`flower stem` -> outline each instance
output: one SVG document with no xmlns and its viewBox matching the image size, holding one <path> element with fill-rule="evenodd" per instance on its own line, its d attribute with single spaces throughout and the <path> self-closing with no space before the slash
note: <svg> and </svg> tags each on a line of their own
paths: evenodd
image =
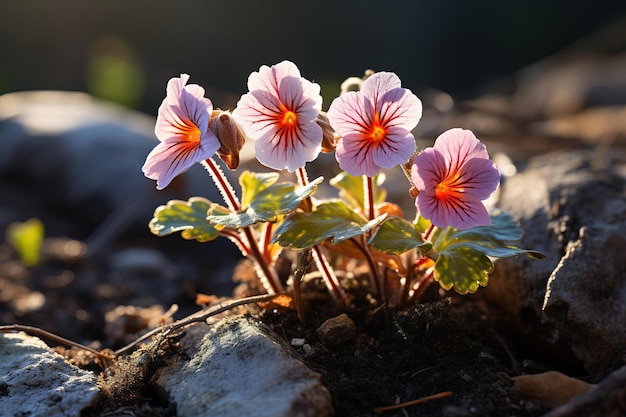
<svg viewBox="0 0 626 417">
<path fill-rule="evenodd" d="M 414 291 L 412 295 L 412 299 L 417 300 L 421 298 L 429 284 L 433 281 L 434 276 L 434 272 L 432 268 L 418 283 L 417 287 Z"/>
<path fill-rule="evenodd" d="M 318 269 L 324 277 L 328 289 L 337 302 L 343 303 L 345 299 L 345 295 L 343 290 L 340 285 L 339 281 L 318 244 L 312 247 L 312 254 Z"/>
<path fill-rule="evenodd" d="M 232 211 L 238 211 L 241 207 L 240 201 L 236 195 L 232 186 L 217 163 L 211 157 L 201 162 L 204 168 L 208 171 L 217 187 L 224 200 Z"/>
<path fill-rule="evenodd" d="M 259 248 L 258 243 L 250 227 L 243 227 L 243 239 L 238 240 L 232 233 L 229 237 L 233 239 L 244 255 L 252 256 L 256 262 L 256 266 L 262 283 L 268 293 L 271 294 L 282 292 L 283 288 L 278 277 L 275 272 L 270 266 L 263 253 Z M 232 186 L 217 163 L 211 157 L 202 162 L 202 164 L 211 176 L 222 196 L 224 200 L 232 211 L 237 211 L 241 209 L 241 203 L 236 195 Z"/>
<path fill-rule="evenodd" d="M 339 281 L 321 249 L 317 244 L 312 247 L 312 255 L 318 269 L 324 278 L 325 283 L 331 294 L 335 299 L 337 301 L 342 303 L 345 299 L 345 295 L 340 285 Z M 309 184 L 308 175 L 304 166 L 299 168 L 296 172 L 297 179 L 301 186 L 305 186 Z"/>
<path fill-rule="evenodd" d="M 255 259 L 258 272 L 260 272 L 260 276 L 262 283 L 269 294 L 279 293 L 283 291 L 283 288 L 278 277 L 273 269 L 269 266 L 260 250 L 250 227 L 244 227 L 243 230 L 249 246 L 251 256 Z"/>
<path fill-rule="evenodd" d="M 364 202 L 364 211 L 367 215 L 368 220 L 374 219 L 375 215 L 375 208 L 374 193 L 373 180 L 371 177 L 364 175 L 363 178 Z"/>
<path fill-rule="evenodd" d="M 435 227 L 432 223 L 424 233 L 423 238 L 424 241 L 428 241 L 430 238 L 436 226 Z"/>
<path fill-rule="evenodd" d="M 382 284 L 378 271 L 377 265 L 367 245 L 362 243 L 356 238 L 350 238 L 350 240 L 356 247 L 364 256 L 368 264 L 370 273 L 369 274 L 370 280 L 370 284 L 376 292 L 378 296 L 384 299 Z"/>
</svg>

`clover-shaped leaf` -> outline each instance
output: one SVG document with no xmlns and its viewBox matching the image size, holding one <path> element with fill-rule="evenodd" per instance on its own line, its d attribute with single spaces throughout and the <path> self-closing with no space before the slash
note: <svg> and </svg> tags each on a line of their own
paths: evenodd
<svg viewBox="0 0 626 417">
<path fill-rule="evenodd" d="M 525 254 L 531 258 L 542 259 L 544 255 L 536 251 L 523 249 L 513 245 L 521 236 L 522 232 L 510 214 L 500 211 L 491 215 L 492 223 L 487 226 L 480 226 L 465 230 L 460 230 L 449 227 L 443 230 L 436 231 L 433 235 L 433 250 L 439 252 L 454 245 L 461 245 L 482 251 L 485 255 L 493 257 L 508 257 L 520 254 Z"/>
<path fill-rule="evenodd" d="M 372 248 L 378 251 L 390 254 L 401 254 L 413 249 L 418 249 L 424 252 L 429 251 L 432 246 L 431 243 L 423 241 L 420 229 L 417 224 L 413 224 L 399 217 L 391 217 L 384 222 L 377 230 L 368 243 Z"/>
<path fill-rule="evenodd" d="M 320 204 L 312 213 L 294 213 L 287 217 L 275 231 L 272 241 L 286 247 L 301 249 L 307 248 L 320 243 L 327 239 L 331 239 L 333 245 L 356 236 L 364 234 L 383 221 L 386 216 L 381 216 L 369 221 L 356 213 L 342 201 L 332 201 Z"/>
<path fill-rule="evenodd" d="M 492 224 L 465 230 L 461 230 L 449 227 L 445 229 L 436 231 L 433 235 L 433 241 L 432 254 L 436 261 L 434 272 L 435 278 L 444 289 L 448 290 L 453 287 L 458 292 L 462 294 L 475 292 L 480 285 L 485 286 L 488 281 L 488 274 L 493 270 L 493 265 L 489 257 L 506 257 L 524 254 L 532 258 L 538 259 L 545 258 L 540 252 L 519 248 L 513 244 L 521 235 L 521 231 L 510 215 L 504 212 L 498 212 L 492 215 Z"/>
<path fill-rule="evenodd" d="M 246 170 L 240 175 L 239 182 L 242 188 L 242 193 L 241 204 L 243 208 L 247 208 L 257 195 L 273 184 L 277 182 L 279 174 L 274 172 L 270 173 L 254 173 Z"/>
<path fill-rule="evenodd" d="M 364 211 L 364 180 L 362 176 L 352 176 L 344 172 L 342 172 L 328 182 L 334 187 L 340 190 L 339 196 L 355 208 L 358 208 Z M 386 195 L 386 190 L 378 186 L 379 175 L 372 178 L 374 200 L 376 204 L 384 202 Z"/>
<path fill-rule="evenodd" d="M 454 287 L 455 291 L 461 294 L 474 293 L 481 286 L 487 285 L 488 279 L 488 274 L 493 270 L 493 265 L 489 258 L 482 252 L 471 247 L 460 245 L 455 245 L 440 253 L 435 265 L 434 272 L 434 277 L 444 289 L 449 290 Z"/>
<path fill-rule="evenodd" d="M 189 240 L 196 240 L 200 242 L 205 242 L 213 240 L 218 237 L 223 226 L 212 224 L 207 220 L 207 213 L 219 213 L 228 212 L 228 209 L 213 203 L 205 198 L 197 197 L 192 197 L 188 201 L 176 200 L 171 200 L 165 205 L 159 206 L 155 211 L 152 219 L 148 225 L 152 233 L 159 236 L 165 236 L 180 231 L 183 238 Z"/>
<path fill-rule="evenodd" d="M 302 187 L 298 187 L 292 183 L 273 183 L 269 184 L 265 181 L 260 187 L 261 182 L 251 181 L 251 183 L 255 189 L 256 194 L 252 195 L 252 192 L 246 189 L 248 183 L 242 181 L 243 194 L 250 192 L 249 203 L 241 212 L 213 213 L 206 218 L 211 222 L 222 227 L 236 228 L 245 227 L 258 222 L 273 222 L 277 220 L 279 216 L 286 214 L 295 210 L 304 199 L 308 197 L 316 191 L 318 185 L 324 180 L 321 177 Z"/>
</svg>

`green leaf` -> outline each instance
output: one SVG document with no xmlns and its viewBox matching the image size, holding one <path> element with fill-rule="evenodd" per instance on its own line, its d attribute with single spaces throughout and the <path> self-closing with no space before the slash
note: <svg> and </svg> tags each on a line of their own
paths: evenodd
<svg viewBox="0 0 626 417">
<path fill-rule="evenodd" d="M 242 195 L 241 204 L 244 209 L 248 207 L 257 195 L 276 182 L 279 177 L 279 173 L 254 173 L 246 170 L 240 175 L 239 182 L 242 188 Z"/>
<path fill-rule="evenodd" d="M 40 260 L 40 251 L 43 243 L 45 230 L 44 225 L 40 219 L 32 218 L 22 222 L 16 222 L 9 224 L 6 230 L 6 237 L 7 241 L 18 253 L 24 265 L 30 267 L 37 265 Z"/>
<path fill-rule="evenodd" d="M 431 226 L 431 222 L 420 214 L 414 225 L 415 225 L 416 230 L 421 233 L 423 233 Z"/>
<path fill-rule="evenodd" d="M 433 235 L 433 242 L 432 255 L 436 262 L 434 271 L 436 279 L 444 289 L 448 290 L 453 287 L 458 292 L 462 294 L 475 292 L 479 286 L 487 286 L 488 274 L 493 270 L 493 265 L 489 257 L 507 257 L 524 254 L 532 258 L 539 259 L 545 257 L 537 251 L 523 249 L 514 245 L 514 241 L 518 240 L 521 236 L 521 231 L 511 216 L 504 212 L 496 212 L 492 217 L 492 224 L 465 230 L 461 230 L 449 227 L 445 229 L 436 231 Z"/>
<path fill-rule="evenodd" d="M 545 257 L 537 251 L 522 249 L 513 245 L 521 237 L 522 232 L 511 215 L 505 212 L 499 211 L 491 215 L 492 224 L 487 226 L 482 226 L 464 230 L 449 228 L 436 232 L 433 236 L 433 249 L 438 252 L 443 250 L 453 244 L 459 244 L 479 250 L 492 257 L 508 257 L 520 254 L 525 254 L 532 258 L 541 259 Z"/>
<path fill-rule="evenodd" d="M 272 242 L 282 246 L 297 249 L 304 249 L 320 243 L 327 239 L 332 239 L 332 245 L 365 233 L 383 221 L 386 216 L 380 216 L 368 222 L 366 219 L 356 213 L 342 201 L 332 201 L 320 204 L 312 213 L 294 213 L 286 218 L 276 230 L 273 237 Z"/>
<path fill-rule="evenodd" d="M 347 201 L 352 207 L 364 210 L 364 180 L 362 176 L 352 176 L 344 172 L 342 172 L 328 182 L 334 187 L 340 190 L 339 197 Z M 375 203 L 377 204 L 385 201 L 386 195 L 386 190 L 378 186 L 377 183 L 379 176 L 377 175 L 371 179 L 375 189 L 373 190 Z"/>
<path fill-rule="evenodd" d="M 398 217 L 391 217 L 384 222 L 377 230 L 368 243 L 374 249 L 380 252 L 392 254 L 401 254 L 413 249 L 418 249 L 424 252 L 431 250 L 432 244 L 423 241 L 421 233 L 418 226 Z"/>
<path fill-rule="evenodd" d="M 461 245 L 457 245 L 446 250 L 440 253 L 434 268 L 434 277 L 444 289 L 449 290 L 454 287 L 455 291 L 461 294 L 474 293 L 481 286 L 487 285 L 488 279 L 488 274 L 493 270 L 493 265 L 489 258 L 482 252 L 471 247 Z"/>
<path fill-rule="evenodd" d="M 220 213 L 229 212 L 227 209 L 211 202 L 205 198 L 197 197 L 192 197 L 188 201 L 174 200 L 169 201 L 166 205 L 159 206 L 155 211 L 153 217 L 149 224 L 149 227 L 152 233 L 159 236 L 164 236 L 180 231 L 183 238 L 189 240 L 195 239 L 200 242 L 206 242 L 216 239 L 223 227 L 218 225 L 212 224 L 207 220 L 207 213 Z"/>
<path fill-rule="evenodd" d="M 318 185 L 323 181 L 322 176 L 303 187 L 298 187 L 292 183 L 273 183 L 269 185 L 263 186 L 261 191 L 255 194 L 251 199 L 247 208 L 240 212 L 234 213 L 233 212 L 213 214 L 206 217 L 210 222 L 223 227 L 235 228 L 246 227 L 258 222 L 270 222 L 277 221 L 278 217 L 293 211 L 300 205 L 301 201 L 308 197 L 316 191 Z"/>
</svg>

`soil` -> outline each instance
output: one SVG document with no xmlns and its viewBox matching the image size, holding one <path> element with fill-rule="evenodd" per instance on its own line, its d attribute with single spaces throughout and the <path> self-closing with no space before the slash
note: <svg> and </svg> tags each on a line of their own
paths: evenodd
<svg viewBox="0 0 626 417">
<path fill-rule="evenodd" d="M 561 365 L 530 351 L 506 318 L 476 298 L 441 292 L 436 284 L 427 289 L 420 304 L 394 311 L 368 298 L 358 283 L 348 285 L 348 303 L 342 307 L 334 303 L 321 284 L 314 278 L 303 286 L 305 322 L 301 321 L 294 310 L 281 308 L 249 309 L 289 344 L 294 339 L 304 339 L 304 343 L 294 344 L 294 352 L 307 366 L 321 374 L 323 383 L 331 393 L 337 416 L 380 416 L 376 409 L 425 398 L 424 402 L 395 410 L 383 411 L 387 416 L 510 416 L 531 417 L 544 415 L 549 409 L 538 402 L 511 393 L 511 377 L 544 369 L 558 369 Z M 157 326 L 172 297 L 159 290 L 159 283 L 140 278 L 144 284 L 113 292 L 108 283 L 112 273 L 96 260 L 59 256 L 67 240 L 48 239 L 47 248 L 57 246 L 38 267 L 25 268 L 9 246 L 0 246 L 0 313 L 3 325 L 16 323 L 38 327 L 75 341 L 89 343 L 92 347 L 116 349 L 135 337 L 144 327 Z M 126 401 L 102 401 L 85 416 L 176 416 L 175 408 L 147 382 L 138 384 L 133 380 Z M 105 312 L 122 305 L 151 306 L 137 300 L 157 300 L 156 307 L 144 314 L 126 314 L 124 322 L 115 322 L 126 338 L 113 340 L 111 326 L 105 319 Z M 318 330 L 323 322 L 344 313 L 354 322 L 356 331 L 340 329 L 333 338 L 321 338 Z M 98 373 L 103 372 L 103 364 L 76 350 L 59 350 L 79 365 Z M 193 291 L 180 289 L 179 303 L 182 310 L 175 317 L 198 310 Z M 117 360 L 117 371 L 134 362 L 131 355 Z M 176 354 L 175 343 L 171 347 L 156 352 L 155 356 Z M 580 369 L 559 369 L 575 375 Z M 172 283 L 162 283 L 166 289 Z"/>
</svg>

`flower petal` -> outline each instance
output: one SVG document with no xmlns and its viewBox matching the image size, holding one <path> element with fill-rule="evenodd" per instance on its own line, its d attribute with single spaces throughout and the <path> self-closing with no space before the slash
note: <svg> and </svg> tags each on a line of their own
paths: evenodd
<svg viewBox="0 0 626 417">
<path fill-rule="evenodd" d="M 495 191 L 499 184 L 500 180 L 500 173 L 491 160 L 479 158 L 475 158 L 467 161 L 462 168 L 462 173 L 458 183 L 464 190 L 465 198 L 478 201 L 485 200 Z"/>
<path fill-rule="evenodd" d="M 379 102 L 381 97 L 386 93 L 392 89 L 401 88 L 401 80 L 395 73 L 387 72 L 378 72 L 373 74 L 365 80 L 361 89 L 361 93 L 375 103 Z"/>
<path fill-rule="evenodd" d="M 385 136 L 376 146 L 371 149 L 372 160 L 374 164 L 382 168 L 390 168 L 394 166 L 406 163 L 414 153 L 415 147 L 415 140 L 413 135 L 409 132 L 402 128 L 391 127 L 393 128 L 388 128 Z"/>
<path fill-rule="evenodd" d="M 332 127 L 340 136 L 346 136 L 355 132 L 359 132 L 366 135 L 369 131 L 371 123 L 371 116 L 373 108 L 370 102 L 367 106 L 365 102 L 366 98 L 361 94 L 354 91 L 345 93 L 334 99 L 329 108 L 327 116 Z M 365 109 L 369 107 L 369 112 Z"/>
<path fill-rule="evenodd" d="M 432 148 L 427 148 L 414 157 L 411 169 L 411 180 L 418 190 L 421 192 L 435 188 L 443 178 L 446 172 L 446 162 L 442 154 L 438 151 Z"/>
<path fill-rule="evenodd" d="M 376 109 L 380 115 L 381 124 L 386 127 L 401 127 L 409 132 L 416 127 L 422 115 L 422 104 L 418 97 L 412 94 L 410 90 L 402 88 L 396 88 L 385 93 L 377 104 Z"/>
<path fill-rule="evenodd" d="M 321 150 L 321 140 L 317 140 L 318 136 L 321 139 L 322 131 L 321 127 L 315 123 L 308 123 L 299 127 L 299 130 L 295 136 L 285 132 L 277 132 L 273 130 L 269 130 L 262 136 L 258 138 L 254 145 L 255 153 L 258 160 L 264 165 L 277 170 L 287 169 L 290 173 L 294 171 L 317 158 Z"/>
<path fill-rule="evenodd" d="M 261 66 L 258 72 L 251 73 L 248 79 L 248 91 L 261 90 L 276 94 L 279 90 L 279 86 L 280 80 L 288 76 L 292 76 L 297 78 L 301 77 L 300 71 L 293 62 L 285 60 L 271 67 L 265 65 Z"/>
<path fill-rule="evenodd" d="M 171 182 L 174 177 L 186 171 L 196 163 L 211 157 L 217 150 L 220 145 L 218 140 L 212 133 L 208 133 L 208 140 L 198 142 L 196 141 L 182 141 L 176 137 L 172 137 L 161 142 L 151 151 L 147 157 L 142 169 L 146 177 L 157 180 L 157 189 L 163 189 Z"/>
<path fill-rule="evenodd" d="M 354 176 L 366 175 L 372 177 L 379 173 L 382 168 L 373 161 L 372 154 L 367 148 L 367 142 L 362 141 L 362 135 L 357 133 L 345 136 L 338 143 L 336 149 L 336 158 L 341 169 Z"/>
<path fill-rule="evenodd" d="M 321 150 L 322 130 L 316 121 L 322 106 L 322 98 L 320 94 L 320 86 L 301 77 L 298 68 L 291 61 L 284 61 L 271 67 L 263 66 L 258 71 L 251 74 L 248 81 L 249 92 L 242 96 L 232 114 L 250 138 L 258 140 L 255 144 L 256 157 L 262 164 L 278 170 L 287 169 L 292 172 L 315 159 Z"/>
<path fill-rule="evenodd" d="M 455 162 L 450 169 L 455 170 L 464 164 L 468 159 L 479 158 L 488 159 L 489 157 L 485 145 L 480 142 L 471 131 L 458 128 L 454 128 L 448 130 L 440 135 L 435 141 L 434 148 L 441 152 L 448 163 Z"/>
<path fill-rule="evenodd" d="M 479 201 L 468 200 L 464 201 L 455 201 L 454 204 L 447 204 L 443 201 L 438 199 L 432 193 L 420 193 L 416 200 L 416 204 L 422 216 L 429 219 L 433 225 L 442 228 L 450 226 L 460 229 L 467 229 L 472 227 L 488 225 L 491 223 L 491 219 L 484 205 Z"/>
</svg>

